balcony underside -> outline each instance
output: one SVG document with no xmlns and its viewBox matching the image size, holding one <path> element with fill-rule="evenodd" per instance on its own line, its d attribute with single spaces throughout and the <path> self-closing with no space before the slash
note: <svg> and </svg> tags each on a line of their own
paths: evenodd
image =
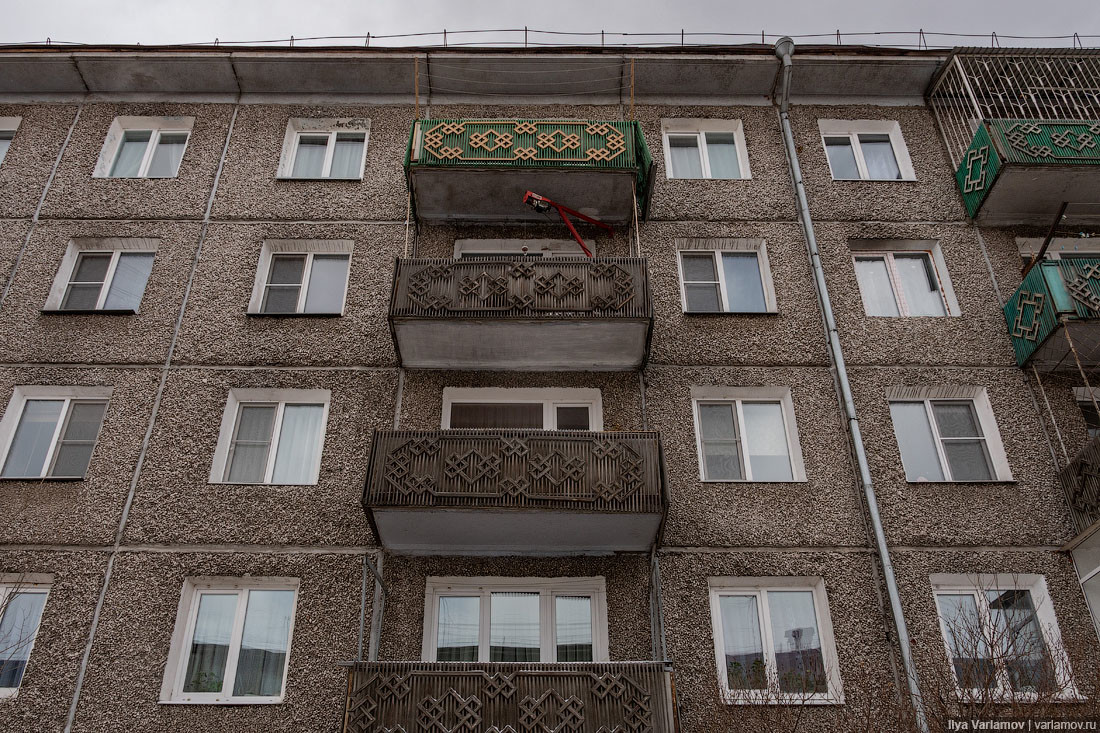
<svg viewBox="0 0 1100 733">
<path fill-rule="evenodd" d="M 1036 349 L 1027 361 L 1027 366 L 1033 366 L 1042 372 L 1078 371 L 1078 358 L 1083 369 L 1090 369 L 1100 366 L 1100 321 L 1073 321 L 1068 324 L 1059 325 Z M 1067 329 L 1069 329 L 1069 338 L 1067 339 Z M 1073 349 L 1069 346 L 1072 340 Z M 1074 349 L 1077 353 L 1075 359 Z"/>
<path fill-rule="evenodd" d="M 633 370 L 642 366 L 646 355 L 650 324 L 647 319 L 629 320 L 620 319 L 576 318 L 561 320 L 468 319 L 454 317 L 446 319 L 430 318 L 393 318 L 393 327 L 401 364 L 410 368 L 478 370 L 528 370 L 547 371 L 570 370 Z"/>
<path fill-rule="evenodd" d="M 1100 167 L 1093 165 L 1030 165 L 1008 164 L 1000 172 L 985 198 L 975 218 L 977 223 L 984 226 L 1005 226 L 1021 224 L 1052 225 L 1064 201 L 1073 204 L 1100 202 Z M 1074 207 L 1070 206 L 1062 223 L 1067 225 L 1095 220 L 1095 207 Z M 1094 214 L 1087 219 L 1073 217 L 1078 211 Z"/>
</svg>

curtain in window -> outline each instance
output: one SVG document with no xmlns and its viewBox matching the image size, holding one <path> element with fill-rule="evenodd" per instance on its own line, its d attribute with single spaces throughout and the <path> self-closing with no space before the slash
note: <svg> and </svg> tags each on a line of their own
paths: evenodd
<svg viewBox="0 0 1100 733">
<path fill-rule="evenodd" d="M 140 172 L 140 166 L 148 145 L 151 135 L 151 131 L 126 131 L 123 136 L 111 173 L 111 177 L 137 177 Z"/>
<path fill-rule="evenodd" d="M 744 402 L 742 406 L 745 423 L 745 435 L 747 443 L 748 458 L 753 480 L 770 481 L 790 481 L 793 477 L 781 403 Z"/>
<path fill-rule="evenodd" d="M 347 277 L 348 255 L 314 255 L 312 264 L 304 308 L 305 313 L 340 313 L 343 307 L 344 295 Z"/>
<path fill-rule="evenodd" d="M 936 448 L 935 441 L 923 402 L 890 402 L 890 408 L 892 420 L 906 475 L 907 481 L 944 481 L 944 476 Z"/>
<path fill-rule="evenodd" d="M 587 596 L 558 596 L 554 598 L 555 608 L 556 662 L 593 662 L 593 647 L 591 598 Z"/>
<path fill-rule="evenodd" d="M 187 133 L 162 133 L 159 137 L 146 176 L 152 178 L 176 177 L 188 137 Z"/>
<path fill-rule="evenodd" d="M 361 166 L 363 158 L 363 147 L 365 139 L 364 134 L 338 133 L 336 138 L 329 178 L 360 178 L 362 174 Z"/>
<path fill-rule="evenodd" d="M 295 591 L 285 590 L 251 590 L 248 594 L 248 600 L 233 690 L 235 696 L 278 696 L 282 691 Z"/>
<path fill-rule="evenodd" d="M 456 597 L 447 596 L 439 598 L 437 626 L 436 661 L 462 661 L 473 662 L 478 661 L 480 618 L 480 600 L 476 597 Z"/>
<path fill-rule="evenodd" d="M 861 148 L 868 172 L 868 177 L 873 180 L 896 180 L 901 178 L 900 170 L 895 157 L 889 135 L 884 134 L 870 135 L 859 135 Z"/>
<path fill-rule="evenodd" d="M 490 613 L 490 662 L 540 662 L 540 618 L 539 613 L 540 597 L 538 593 L 504 592 L 491 594 Z"/>
<path fill-rule="evenodd" d="M 104 308 L 110 310 L 138 310 L 154 260 L 154 253 L 121 253 L 119 257 L 109 291 L 104 303 Z"/>
<path fill-rule="evenodd" d="M 938 281 L 929 256 L 922 253 L 913 254 L 894 254 L 895 266 L 910 316 L 942 316 L 946 314 L 943 296 L 940 290 Z"/>
<path fill-rule="evenodd" d="M 858 283 L 867 316 L 875 316 L 896 317 L 900 315 L 890 278 L 886 260 L 882 257 L 858 257 L 854 260 Z"/>
<path fill-rule="evenodd" d="M 284 407 L 282 426 L 272 479 L 272 483 L 297 484 L 313 483 L 315 467 L 321 449 L 323 405 L 292 405 L 288 404 Z"/>
<path fill-rule="evenodd" d="M 452 403 L 450 415 L 450 427 L 455 429 L 466 428 L 495 429 L 499 428 L 530 429 L 543 429 L 543 405 L 539 403 Z"/>
<path fill-rule="evenodd" d="M 327 149 L 329 135 L 302 135 L 299 139 L 291 176 L 301 178 L 322 178 L 324 162 Z"/>
<path fill-rule="evenodd" d="M 720 596 L 719 601 L 726 670 L 727 684 L 730 690 L 758 690 L 767 688 L 766 664 L 763 650 L 757 598 L 753 596 Z"/>
<path fill-rule="evenodd" d="M 698 139 L 696 135 L 668 135 L 669 150 L 672 167 L 672 178 L 695 179 L 703 178 Z"/>
<path fill-rule="evenodd" d="M 734 133 L 723 133 L 709 132 L 705 134 L 711 178 L 718 179 L 740 179 L 741 175 L 735 137 Z"/>
<path fill-rule="evenodd" d="M 798 693 L 825 693 L 827 688 L 821 640 L 818 631 L 812 591 L 769 591 L 767 596 L 770 612 L 771 629 L 780 691 Z"/>
<path fill-rule="evenodd" d="M 42 474 L 45 461 L 51 447 L 54 433 L 64 405 L 63 400 L 27 400 L 9 450 L 2 474 L 5 477 L 36 477 Z"/>
<path fill-rule="evenodd" d="M 222 692 L 238 596 L 234 594 L 203 593 L 200 598 L 183 687 L 184 692 Z"/>
<path fill-rule="evenodd" d="M 754 251 L 743 253 L 725 253 L 721 255 L 727 290 L 728 311 L 736 313 L 751 313 L 766 312 L 766 307 L 758 256 Z"/>
<path fill-rule="evenodd" d="M 960 594 L 936 594 L 937 607 L 951 655 L 951 661 L 959 689 L 986 689 L 996 686 L 996 676 L 985 631 L 979 616 L 976 601 L 972 593 Z"/>
<path fill-rule="evenodd" d="M 0 609 L 0 670 L 0 688 L 17 688 L 21 681 L 30 653 L 35 634 L 38 628 L 46 598 L 46 593 L 30 592 L 14 592 L 9 597 L 4 607 Z"/>
</svg>

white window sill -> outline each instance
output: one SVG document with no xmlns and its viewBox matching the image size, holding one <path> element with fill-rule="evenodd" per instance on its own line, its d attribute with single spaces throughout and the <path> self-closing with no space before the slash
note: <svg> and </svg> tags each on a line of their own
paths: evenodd
<svg viewBox="0 0 1100 733">
<path fill-rule="evenodd" d="M 916 178 L 888 179 L 876 179 L 870 178 L 866 179 L 858 178 L 834 178 L 831 180 L 838 181 L 847 181 L 873 183 L 912 183 L 916 182 Z"/>
<path fill-rule="evenodd" d="M 960 690 L 956 689 L 954 696 L 957 702 L 968 704 L 1044 704 L 1049 702 L 1064 703 L 1082 703 L 1090 701 L 1088 697 L 1076 691 L 1066 692 L 1049 698 L 1045 697 L 1041 698 L 1036 694 L 1032 693 L 1004 694 L 985 693 L 981 691 Z"/>
<path fill-rule="evenodd" d="M 41 482 L 77 482 L 85 480 L 85 476 L 0 476 L 0 481 Z M 2 689 L 0 691 L 0 698 L 3 694 Z"/>
<path fill-rule="evenodd" d="M 997 478 L 982 480 L 939 480 L 917 479 L 910 479 L 906 478 L 906 483 L 911 484 L 936 484 L 940 485 L 961 484 L 1005 484 L 1009 485 L 1018 483 L 1015 479 L 1009 478 L 1005 479 Z"/>
<path fill-rule="evenodd" d="M 723 694 L 723 701 L 728 705 L 844 705 L 844 696 L 819 695 L 801 696 L 794 694 L 768 695 L 736 694 L 726 691 Z"/>
<path fill-rule="evenodd" d="M 14 699 L 18 694 L 19 688 L 0 688 L 0 703 L 3 703 L 5 701 Z"/>
<path fill-rule="evenodd" d="M 700 483 L 717 484 L 792 484 L 807 483 L 808 479 L 799 477 L 787 480 L 769 480 L 747 479 L 713 479 L 699 478 Z"/>
<path fill-rule="evenodd" d="M 338 177 L 334 176 L 326 177 L 306 177 L 284 176 L 276 176 L 276 180 L 283 181 L 312 181 L 316 182 L 343 181 L 362 181 L 363 177 Z"/>
<path fill-rule="evenodd" d="M 682 311 L 684 315 L 699 316 L 761 316 L 778 315 L 778 310 L 758 311 L 693 311 L 686 310 Z"/>
<path fill-rule="evenodd" d="M 229 481 L 208 481 L 208 484 L 213 485 L 240 486 L 285 486 L 294 487 L 317 486 L 317 481 L 306 483 L 293 483 L 271 482 L 251 482 Z"/>
<path fill-rule="evenodd" d="M 248 311 L 246 313 L 247 317 L 265 318 L 336 318 L 345 315 L 341 312 L 313 312 L 307 313 L 303 312 L 287 313 L 272 313 Z"/>
<path fill-rule="evenodd" d="M 729 178 L 716 178 L 712 177 L 708 178 L 700 177 L 695 178 L 666 176 L 666 180 L 700 181 L 708 182 L 721 181 L 745 181 L 752 180 L 751 176 L 747 177 Z"/>
<path fill-rule="evenodd" d="M 226 699 L 202 700 L 160 700 L 157 704 L 164 705 L 194 705 L 217 706 L 270 705 L 284 704 L 283 698 L 260 698 L 256 699 L 246 698 L 224 698 Z"/>
</svg>

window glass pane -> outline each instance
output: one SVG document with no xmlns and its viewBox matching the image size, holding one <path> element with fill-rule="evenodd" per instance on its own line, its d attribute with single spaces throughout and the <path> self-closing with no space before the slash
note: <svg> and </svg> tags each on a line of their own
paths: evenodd
<svg viewBox="0 0 1100 733">
<path fill-rule="evenodd" d="M 151 131 L 125 131 L 110 175 L 110 177 L 137 177 L 140 172 L 140 166 L 151 136 Z"/>
<path fill-rule="evenodd" d="M 320 178 L 323 174 L 323 167 L 329 136 L 325 135 L 303 135 L 299 137 L 297 150 L 295 155 L 292 173 L 292 177 L 305 178 Z"/>
<path fill-rule="evenodd" d="M 860 134 L 859 139 L 869 178 L 873 180 L 894 180 L 902 178 L 891 144 L 889 134 Z"/>
<path fill-rule="evenodd" d="M 8 598 L 4 606 L 0 608 L 0 688 L 15 688 L 19 687 L 39 624 L 47 595 L 39 592 L 14 592 Z"/>
<path fill-rule="evenodd" d="M 113 254 L 108 253 L 83 253 L 78 255 L 77 261 L 71 278 L 71 282 L 94 283 L 103 283 Z"/>
<path fill-rule="evenodd" d="M 761 636 L 757 598 L 753 596 L 721 596 L 719 600 L 727 684 L 730 690 L 763 690 L 768 686 Z"/>
<path fill-rule="evenodd" d="M 702 404 L 698 405 L 700 434 L 702 445 L 704 478 L 711 480 L 740 480 L 744 478 L 741 461 L 740 446 L 735 420 L 734 403 Z"/>
<path fill-rule="evenodd" d="M 363 149 L 365 138 L 364 133 L 338 133 L 336 139 L 330 173 L 330 178 L 360 178 L 362 174 Z"/>
<path fill-rule="evenodd" d="M 769 604 L 772 636 L 780 691 L 810 694 L 827 692 L 827 682 L 820 636 L 818 630 L 812 591 L 768 591 L 767 599 Z"/>
<path fill-rule="evenodd" d="M 943 481 L 944 477 L 931 428 L 923 402 L 890 402 L 890 410 L 895 433 L 901 454 L 907 481 Z"/>
<path fill-rule="evenodd" d="M 1095 406 L 1091 400 L 1078 403 L 1085 421 L 1088 437 L 1094 439 L 1100 436 L 1100 414 L 1098 414 Z"/>
<path fill-rule="evenodd" d="M 556 596 L 555 601 L 556 662 L 593 662 L 593 647 L 591 598 L 586 596 Z"/>
<path fill-rule="evenodd" d="M 693 254 L 681 254 L 684 282 L 717 282 L 718 278 L 713 255 L 711 253 Z"/>
<path fill-rule="evenodd" d="M 101 290 L 101 284 L 96 284 L 92 285 L 69 285 L 67 289 L 66 294 L 61 305 L 60 310 L 92 310 L 96 308 Z"/>
<path fill-rule="evenodd" d="M 314 473 L 321 449 L 323 437 L 322 428 L 323 405 L 288 405 L 284 408 L 282 424 L 272 477 L 272 483 L 299 484 L 307 484 L 315 482 Z"/>
<path fill-rule="evenodd" d="M 188 133 L 162 133 L 159 137 L 146 175 L 151 178 L 166 177 L 175 177 L 182 159 L 188 136 Z"/>
<path fill-rule="evenodd" d="M 559 406 L 556 409 L 557 430 L 589 430 L 589 408 L 586 406 Z"/>
<path fill-rule="evenodd" d="M 833 179 L 859 179 L 860 177 L 850 139 L 846 137 L 825 137 L 826 150 Z"/>
<path fill-rule="evenodd" d="M 294 590 L 251 590 L 248 594 L 248 599 L 234 684 L 233 694 L 240 696 L 279 696 L 282 692 L 294 599 Z"/>
<path fill-rule="evenodd" d="M 742 480 L 744 476 L 741 465 L 739 444 L 730 442 L 720 443 L 703 443 L 704 477 L 708 480 L 727 481 Z"/>
<path fill-rule="evenodd" d="M 305 313 L 340 313 L 343 307 L 349 257 L 346 255 L 314 255 L 304 308 Z"/>
<path fill-rule="evenodd" d="M 1100 574 L 1095 574 L 1082 584 L 1082 588 L 1088 603 L 1094 623 L 1100 632 Z"/>
<path fill-rule="evenodd" d="M 984 440 L 952 440 L 943 442 L 943 448 L 950 469 L 952 481 L 977 481 L 990 480 L 994 478 L 990 468 Z"/>
<path fill-rule="evenodd" d="M 0 164 L 2 164 L 10 147 L 14 133 L 10 131 L 0 131 Z"/>
<path fill-rule="evenodd" d="M 909 316 L 945 316 L 946 312 L 943 298 L 930 256 L 926 254 L 894 254 L 894 263 L 901 289 L 905 299 Z"/>
<path fill-rule="evenodd" d="M 64 404 L 62 400 L 36 400 L 26 400 L 20 420 L 8 452 L 2 475 L 6 477 L 37 477 L 42 475 L 46 458 L 52 444 L 52 439 Z"/>
<path fill-rule="evenodd" d="M 855 268 L 858 282 L 866 314 L 870 316 L 878 316 L 895 317 L 900 315 L 885 259 L 881 257 L 856 257 L 855 262 Z"/>
<path fill-rule="evenodd" d="M 543 429 L 543 405 L 539 403 L 451 403 L 450 428 L 484 428 Z"/>
<path fill-rule="evenodd" d="M 538 593 L 505 592 L 491 594 L 490 619 L 490 662 L 540 662 L 540 620 L 539 613 L 540 597 Z"/>
<path fill-rule="evenodd" d="M 722 253 L 722 262 L 726 285 L 729 312 L 766 312 L 766 307 L 758 257 L 756 253 Z"/>
<path fill-rule="evenodd" d="M 261 306 L 261 313 L 296 313 L 300 292 L 300 286 L 268 286 L 265 291 L 264 301 Z"/>
<path fill-rule="evenodd" d="M 121 253 L 104 304 L 104 309 L 137 310 L 140 304 L 153 263 L 155 253 Z"/>
<path fill-rule="evenodd" d="M 237 430 L 231 451 L 230 464 L 226 474 L 226 480 L 232 482 L 262 482 L 266 474 L 267 457 L 276 410 L 275 406 L 242 405 L 238 414 Z"/>
<path fill-rule="evenodd" d="M 745 435 L 747 442 L 748 458 L 753 480 L 766 481 L 788 481 L 793 479 L 782 407 L 780 403 L 768 403 L 746 402 L 742 405 L 745 423 Z"/>
<path fill-rule="evenodd" d="M 474 662 L 478 661 L 478 654 L 480 619 L 480 600 L 476 597 L 454 597 L 447 596 L 439 598 L 437 626 L 437 638 L 436 661 L 457 661 Z"/>
<path fill-rule="evenodd" d="M 974 596 L 970 594 L 936 594 L 936 602 L 951 656 L 957 684 L 960 689 L 985 689 L 996 685 L 995 672 L 989 648 L 978 613 Z"/>
<path fill-rule="evenodd" d="M 268 277 L 268 284 L 291 284 L 300 285 L 302 281 L 306 258 L 305 254 L 296 254 L 292 255 L 272 255 Z"/>
<path fill-rule="evenodd" d="M 1031 598 L 1030 591 L 1013 589 L 1009 590 L 986 590 L 986 597 L 989 604 L 991 621 L 993 626 L 993 641 L 999 657 L 1004 660 L 1011 688 L 1015 691 L 1033 692 L 1040 689 L 1053 693 L 1055 683 L 1053 666 Z"/>
<path fill-rule="evenodd" d="M 936 419 L 940 435 L 945 438 L 970 437 L 981 437 L 982 433 L 971 402 L 944 402 L 938 401 L 932 403 L 932 409 Z"/>
<path fill-rule="evenodd" d="M 695 179 L 702 178 L 702 168 L 697 135 L 668 135 L 669 150 L 672 167 L 672 178 Z"/>
<path fill-rule="evenodd" d="M 182 692 L 222 692 L 223 685 L 238 596 L 234 594 L 201 593 Z"/>
<path fill-rule="evenodd" d="M 720 404 L 699 404 L 700 430 L 703 440 L 737 440 L 737 435 L 733 403 L 724 403 Z"/>
<path fill-rule="evenodd" d="M 50 472 L 50 476 L 65 477 L 81 477 L 85 475 L 101 426 L 106 405 L 102 402 L 74 402 L 71 407 L 69 417 Z"/>
<path fill-rule="evenodd" d="M 705 136 L 708 158 L 710 166 L 710 177 L 716 179 L 741 179 L 741 174 L 734 133 L 723 133 L 707 132 Z"/>
<path fill-rule="evenodd" d="M 718 284 L 705 285 L 693 284 L 686 284 L 685 291 L 688 312 L 722 312 L 720 301 L 720 290 Z"/>
</svg>

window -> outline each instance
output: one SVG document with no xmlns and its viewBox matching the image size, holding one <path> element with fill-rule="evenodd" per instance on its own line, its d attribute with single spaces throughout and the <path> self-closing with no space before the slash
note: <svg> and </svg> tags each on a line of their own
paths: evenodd
<svg viewBox="0 0 1100 733">
<path fill-rule="evenodd" d="M 740 120 L 681 119 L 662 121 L 667 178 L 700 179 L 748 179 L 750 175 L 742 124 Z"/>
<path fill-rule="evenodd" d="M 476 428 L 481 429 L 589 430 L 603 431 L 601 395 L 598 389 L 569 389 L 445 388 L 442 429 Z"/>
<path fill-rule="evenodd" d="M 823 582 L 819 578 L 777 577 L 773 578 L 709 578 L 712 624 L 720 689 L 728 703 L 843 703 L 836 652 Z"/>
<path fill-rule="evenodd" d="M 1035 575 L 981 575 L 977 576 L 935 575 L 932 579 L 937 611 L 949 661 L 959 694 L 966 697 L 991 693 L 1000 698 L 1025 697 L 1041 694 L 1075 698 L 1068 661 L 1061 644 L 1060 637 L 1044 579 Z"/>
<path fill-rule="evenodd" d="M 519 239 L 455 239 L 454 259 L 470 259 L 520 256 L 563 257 L 585 257 L 584 253 L 576 242 L 571 240 Z M 596 247 L 594 242 L 586 240 L 586 245 L 595 256 Z"/>
<path fill-rule="evenodd" d="M 81 239 L 70 242 L 44 308 L 44 312 L 96 312 L 122 314 L 132 314 L 138 311 L 154 261 L 159 242 L 154 239 Z"/>
<path fill-rule="evenodd" d="M 0 699 L 16 696 L 27 666 L 38 630 L 52 579 L 48 576 L 17 575 L 0 575 Z"/>
<path fill-rule="evenodd" d="M 941 278 L 946 276 L 946 269 L 939 267 L 938 258 L 933 250 L 924 251 L 910 250 L 892 252 L 886 251 L 879 252 L 860 249 L 853 256 L 855 269 L 865 311 L 868 316 L 902 317 L 921 316 L 944 316 L 954 312 L 948 308 L 955 301 L 952 293 L 949 304 L 947 291 Z"/>
<path fill-rule="evenodd" d="M 345 240 L 268 240 L 262 246 L 249 313 L 255 315 L 341 315 L 344 308 L 353 242 Z"/>
<path fill-rule="evenodd" d="M 210 477 L 210 483 L 279 484 L 302 485 L 317 483 L 330 399 L 329 390 L 287 390 L 235 389 L 230 391 L 222 421 L 220 436 Z"/>
<path fill-rule="evenodd" d="M 16 132 L 21 121 L 21 117 L 0 117 L 0 165 L 2 165 L 14 138 Z"/>
<path fill-rule="evenodd" d="M 1090 395 L 1088 388 L 1078 387 L 1074 389 L 1077 403 L 1082 413 L 1085 423 L 1089 440 L 1100 437 L 1100 414 L 1097 410 L 1097 402 L 1100 401 L 1100 395 Z"/>
<path fill-rule="evenodd" d="M 943 387 L 939 388 L 894 388 L 888 396 L 894 430 L 901 454 L 907 481 L 1009 481 L 1011 476 L 985 389 L 964 387 Z"/>
<path fill-rule="evenodd" d="M 194 122 L 194 117 L 155 117 L 121 116 L 115 118 L 110 127 L 92 177 L 131 178 L 173 178 L 177 175 Z"/>
<path fill-rule="evenodd" d="M 915 180 L 915 175 L 898 123 L 893 121 L 864 120 L 818 120 L 833 180 Z"/>
<path fill-rule="evenodd" d="M 294 579 L 270 578 L 199 578 L 188 580 L 184 585 L 161 697 L 163 702 L 240 704 L 281 702 L 284 693 L 296 604 L 298 581 Z"/>
<path fill-rule="evenodd" d="M 361 179 L 363 174 L 369 126 L 369 120 L 359 119 L 294 119 L 289 120 L 278 172 L 278 178 L 307 179 Z"/>
<path fill-rule="evenodd" d="M 608 660 L 605 582 L 603 578 L 430 578 L 427 582 L 427 596 L 422 656 L 425 661 L 488 662 L 587 662 Z"/>
<path fill-rule="evenodd" d="M 0 477 L 12 479 L 82 479 L 86 472 L 101 428 L 111 389 L 99 387 L 54 387 L 22 386 L 16 387 L 0 425 L 0 445 L 5 446 L 3 466 Z"/>
<path fill-rule="evenodd" d="M 777 310 L 774 289 L 765 244 L 762 240 L 706 240 L 684 239 L 678 241 L 682 305 L 685 313 L 773 313 Z"/>
<path fill-rule="evenodd" d="M 1043 257 L 1048 260 L 1064 260 L 1079 259 L 1100 260 L 1100 237 L 1052 237 Z M 1017 236 L 1016 241 L 1023 265 L 1029 265 L 1033 256 L 1037 255 L 1046 239 L 1042 237 L 1027 238 Z"/>
<path fill-rule="evenodd" d="M 1080 535 L 1068 544 L 1066 548 L 1071 550 L 1073 560 L 1085 599 L 1089 608 L 1097 633 L 1100 633 L 1100 531 L 1094 531 L 1090 533 Z"/>
<path fill-rule="evenodd" d="M 783 388 L 757 388 L 693 387 L 692 391 L 695 426 L 698 443 L 701 480 L 706 481 L 804 481 L 805 477 L 789 389 Z"/>
</svg>

